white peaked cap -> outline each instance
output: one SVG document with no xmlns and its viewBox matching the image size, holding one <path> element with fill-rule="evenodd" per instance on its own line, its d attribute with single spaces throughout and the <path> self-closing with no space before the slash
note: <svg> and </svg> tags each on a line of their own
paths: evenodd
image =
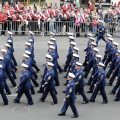
<svg viewBox="0 0 120 120">
<path fill-rule="evenodd" d="M 91 42 L 92 45 L 96 46 L 98 45 L 94 42 Z"/>
<path fill-rule="evenodd" d="M 82 63 L 78 62 L 76 62 L 76 65 L 81 66 L 82 66 Z"/>
<path fill-rule="evenodd" d="M 4 58 L 0 56 L 0 60 L 4 60 Z"/>
<path fill-rule="evenodd" d="M 104 67 L 106 66 L 102 63 L 100 61 L 98 65 Z"/>
<path fill-rule="evenodd" d="M 21 66 L 25 68 L 28 68 L 28 65 L 23 63 L 22 64 Z"/>
<path fill-rule="evenodd" d="M 68 34 L 69 36 L 73 36 L 74 34 L 69 32 Z"/>
<path fill-rule="evenodd" d="M 108 37 L 108 40 L 113 41 L 113 38 L 112 37 Z"/>
<path fill-rule="evenodd" d="M 76 46 L 76 42 L 70 42 L 70 44 Z"/>
<path fill-rule="evenodd" d="M 112 35 L 111 34 L 107 34 L 107 37 L 112 37 Z"/>
<path fill-rule="evenodd" d="M 70 39 L 74 40 L 76 38 L 73 36 L 69 36 L 69 40 Z"/>
<path fill-rule="evenodd" d="M 5 49 L 1 49 L 1 52 L 5 52 L 6 54 L 7 50 Z"/>
<path fill-rule="evenodd" d="M 8 31 L 8 34 L 12 35 L 13 33 L 10 31 Z"/>
<path fill-rule="evenodd" d="M 31 31 L 29 31 L 29 34 L 33 35 L 35 34 Z"/>
<path fill-rule="evenodd" d="M 119 44 L 117 42 L 113 42 L 113 45 L 118 46 Z"/>
<path fill-rule="evenodd" d="M 99 49 L 97 47 L 93 49 L 94 51 L 99 52 Z"/>
<path fill-rule="evenodd" d="M 0 68 L 4 68 L 3 67 L 0 63 Z"/>
<path fill-rule="evenodd" d="M 52 56 L 48 54 L 46 54 L 46 58 L 52 59 Z"/>
<path fill-rule="evenodd" d="M 91 37 L 93 37 L 93 34 L 91 33 L 86 34 Z"/>
<path fill-rule="evenodd" d="M 51 32 L 49 33 L 54 36 L 55 36 L 55 33 Z"/>
<path fill-rule="evenodd" d="M 11 46 L 7 43 L 4 45 L 10 48 Z"/>
<path fill-rule="evenodd" d="M 102 56 L 98 54 L 95 56 L 98 58 L 102 58 Z"/>
<path fill-rule="evenodd" d="M 53 67 L 55 65 L 51 62 L 47 62 L 47 65 Z"/>
<path fill-rule="evenodd" d="M 55 47 L 51 45 L 50 44 L 49 48 L 55 50 Z"/>
<path fill-rule="evenodd" d="M 30 57 L 26 54 L 23 54 L 24 57 L 28 58 Z"/>
<path fill-rule="evenodd" d="M 76 47 L 72 48 L 77 51 L 78 51 L 80 50 Z"/>
<path fill-rule="evenodd" d="M 28 39 L 29 42 L 33 42 L 33 39 Z"/>
<path fill-rule="evenodd" d="M 25 53 L 29 55 L 31 55 L 31 52 L 27 50 L 25 50 Z"/>
<path fill-rule="evenodd" d="M 95 41 L 95 38 L 91 37 L 89 37 L 90 40 Z"/>
<path fill-rule="evenodd" d="M 120 54 L 120 50 L 116 51 Z"/>
<path fill-rule="evenodd" d="M 8 39 L 7 41 L 8 43 L 12 43 L 12 40 Z"/>
<path fill-rule="evenodd" d="M 79 55 L 75 53 L 74 52 L 73 57 L 79 58 Z"/>
<path fill-rule="evenodd" d="M 54 38 L 50 38 L 51 41 L 56 41 L 56 39 Z"/>
<path fill-rule="evenodd" d="M 49 46 L 50 45 L 54 45 L 54 43 L 50 41 L 48 41 Z"/>
<path fill-rule="evenodd" d="M 27 42 L 25 42 L 25 45 L 30 46 L 31 46 L 31 43 Z"/>
<path fill-rule="evenodd" d="M 75 78 L 75 75 L 72 73 L 68 73 L 68 76 L 72 78 Z"/>
</svg>

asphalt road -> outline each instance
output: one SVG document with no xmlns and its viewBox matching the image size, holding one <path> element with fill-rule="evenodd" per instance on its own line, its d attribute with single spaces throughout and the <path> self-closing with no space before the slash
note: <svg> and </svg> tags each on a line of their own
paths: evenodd
<svg viewBox="0 0 120 120">
<path fill-rule="evenodd" d="M 68 109 L 67 113 L 65 117 L 60 117 L 56 115 L 59 113 L 63 103 L 64 94 L 62 92 L 65 88 L 62 84 L 66 81 L 63 77 L 65 73 L 61 73 L 63 74 L 59 74 L 60 86 L 61 87 L 57 87 L 58 93 L 58 104 L 56 105 L 51 105 L 52 100 L 50 95 L 49 95 L 44 103 L 39 102 L 39 97 L 40 99 L 41 94 L 36 93 L 36 95 L 33 95 L 34 104 L 35 105 L 31 106 L 26 105 L 27 101 L 25 96 L 22 97 L 21 102 L 20 104 L 14 104 L 13 101 L 16 95 L 15 91 L 17 91 L 15 89 L 11 87 L 12 95 L 8 97 L 9 101 L 9 105 L 7 106 L 2 106 L 2 100 L 0 96 L 0 119 L 3 120 L 62 120 L 70 120 L 72 115 L 71 109 Z M 107 95 L 109 100 L 109 104 L 103 105 L 102 103 L 101 105 L 102 99 L 100 95 L 97 96 L 96 103 L 91 103 L 84 105 L 82 104 L 82 100 L 81 96 L 77 96 L 76 105 L 79 112 L 80 117 L 76 119 L 85 120 L 120 120 L 120 102 L 117 103 L 112 100 L 114 100 L 114 96 L 109 94 L 109 93 L 112 88 L 113 87 L 106 87 Z M 51 38 L 49 37 L 37 37 L 39 36 L 35 37 L 35 58 L 37 62 L 37 64 L 41 69 L 40 74 L 39 72 L 39 77 L 38 81 L 40 82 L 41 80 L 40 75 L 44 74 L 43 73 L 43 69 L 41 65 L 45 63 L 45 55 L 47 51 L 47 41 Z M 15 81 L 19 82 L 19 77 L 21 70 L 21 66 L 20 68 L 22 57 L 22 55 L 24 52 L 25 47 L 24 44 L 28 37 L 26 36 L 17 37 L 13 37 L 14 39 L 15 56 L 17 60 L 18 64 L 18 70 L 17 75 L 18 79 Z M 69 44 L 68 39 L 67 37 L 56 37 L 57 39 L 59 55 L 60 56 L 59 63 L 62 67 L 64 64 L 65 60 L 68 49 Z M 78 38 L 76 39 L 77 45 L 80 50 L 79 55 L 80 53 L 80 62 L 83 63 L 85 54 L 83 51 L 87 44 L 87 39 L 85 38 Z M 99 45 L 100 53 L 102 55 L 103 55 L 105 46 L 105 43 L 101 40 Z M 7 37 L 0 37 L 0 48 L 2 48 L 3 47 Z M 119 38 L 115 38 L 115 41 L 119 43 L 120 45 L 120 41 Z M 90 98 L 91 94 L 87 94 L 88 98 Z M 8 79 L 9 86 L 11 86 L 11 82 L 10 84 Z M 86 85 L 85 89 L 88 90 L 88 88 Z M 35 88 L 36 92 L 39 88 Z M 84 80 L 87 81 L 87 79 Z"/>
</svg>

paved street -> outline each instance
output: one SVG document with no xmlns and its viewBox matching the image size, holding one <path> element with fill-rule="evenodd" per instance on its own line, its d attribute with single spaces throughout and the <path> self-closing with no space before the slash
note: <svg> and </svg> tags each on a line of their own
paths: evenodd
<svg viewBox="0 0 120 120">
<path fill-rule="evenodd" d="M 63 77 L 65 73 L 61 73 L 63 74 L 59 74 L 60 86 L 61 87 L 57 87 L 58 93 L 58 104 L 54 106 L 50 104 L 52 101 L 50 96 L 49 95 L 44 103 L 39 102 L 39 97 L 40 99 L 41 94 L 36 93 L 36 95 L 33 95 L 34 105 L 32 106 L 28 106 L 26 105 L 27 101 L 25 96 L 22 97 L 21 102 L 20 104 L 14 104 L 13 101 L 16 95 L 15 91 L 17 91 L 15 89 L 11 87 L 12 95 L 8 97 L 9 101 L 9 105 L 8 106 L 4 106 L 0 105 L 0 119 L 3 120 L 70 120 L 72 115 L 71 109 L 68 110 L 66 116 L 64 117 L 60 117 L 56 115 L 59 113 L 63 103 L 64 94 L 62 92 L 66 86 L 62 86 L 65 81 Z M 107 87 L 107 93 L 109 101 L 109 104 L 103 105 L 102 103 L 101 105 L 102 99 L 100 95 L 98 95 L 95 103 L 91 103 L 87 104 L 86 105 L 82 104 L 82 100 L 81 96 L 77 96 L 76 106 L 77 106 L 79 113 L 80 117 L 77 119 L 82 120 L 120 120 L 120 102 L 116 103 L 117 102 L 113 102 L 114 98 L 114 96 L 109 94 L 109 93 L 112 88 L 113 87 Z M 42 66 L 45 62 L 45 55 L 47 51 L 47 41 L 51 38 L 49 37 L 41 37 L 37 36 L 36 38 L 35 36 L 35 58 L 37 62 L 37 64 L 40 68 L 41 70 L 39 73 L 39 77 L 38 81 L 40 82 L 41 80 L 40 76 L 43 74 L 43 70 Z M 26 36 L 20 36 L 22 37 L 17 36 L 12 38 L 14 38 L 14 40 L 15 56 L 17 60 L 18 64 L 18 70 L 17 75 L 18 79 L 16 81 L 20 82 L 19 81 L 19 76 L 21 71 L 21 67 L 20 67 L 22 59 L 22 55 L 24 52 L 25 47 L 24 44 L 28 37 Z M 57 39 L 59 55 L 60 57 L 59 62 L 62 67 L 63 67 L 68 49 L 69 44 L 68 39 L 67 37 L 56 37 Z M 76 40 L 78 48 L 80 49 L 79 56 L 80 54 L 80 62 L 83 63 L 85 54 L 83 51 L 87 44 L 87 39 L 85 38 L 77 38 Z M 105 46 L 105 43 L 101 40 L 99 44 L 100 54 L 103 55 Z M 2 48 L 5 42 L 7 37 L 0 37 L 0 48 Z M 120 40 L 117 38 L 114 40 L 120 44 Z M 90 98 L 91 94 L 87 94 L 88 98 Z M 0 96 L 0 104 L 3 102 Z M 9 86 L 11 86 L 11 82 L 10 84 L 8 79 Z M 86 90 L 87 92 L 88 88 L 86 85 Z M 36 92 L 39 88 L 35 88 Z"/>
</svg>

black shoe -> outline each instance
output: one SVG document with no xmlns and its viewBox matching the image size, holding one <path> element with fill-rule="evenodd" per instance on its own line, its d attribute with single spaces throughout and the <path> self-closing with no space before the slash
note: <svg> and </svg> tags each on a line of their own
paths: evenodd
<svg viewBox="0 0 120 120">
<path fill-rule="evenodd" d="M 109 102 L 107 101 L 103 101 L 102 104 L 107 104 Z"/>
<path fill-rule="evenodd" d="M 58 103 L 58 102 L 52 102 L 51 105 L 59 104 Z"/>
<path fill-rule="evenodd" d="M 40 85 L 38 84 L 33 87 L 38 87 Z"/>
<path fill-rule="evenodd" d="M 114 101 L 118 102 L 119 101 L 120 101 L 119 99 L 114 99 Z"/>
<path fill-rule="evenodd" d="M 35 92 L 31 92 L 32 95 L 35 95 Z"/>
<path fill-rule="evenodd" d="M 37 91 L 37 93 L 43 93 L 43 91 Z"/>
<path fill-rule="evenodd" d="M 93 91 L 87 91 L 87 93 L 93 93 Z"/>
<path fill-rule="evenodd" d="M 65 116 L 65 113 L 59 113 L 58 116 Z"/>
<path fill-rule="evenodd" d="M 8 105 L 8 101 L 7 103 L 4 103 L 4 105 Z"/>
<path fill-rule="evenodd" d="M 19 101 L 13 100 L 13 103 L 19 103 Z"/>
<path fill-rule="evenodd" d="M 39 72 L 41 70 L 39 69 L 35 72 Z"/>
<path fill-rule="evenodd" d="M 107 82 L 107 86 L 112 86 L 112 84 L 108 83 Z"/>
<path fill-rule="evenodd" d="M 29 105 L 33 105 L 33 102 L 29 103 L 27 104 Z"/>
<path fill-rule="evenodd" d="M 65 91 L 64 91 L 61 93 L 65 93 Z"/>
<path fill-rule="evenodd" d="M 92 103 L 96 102 L 93 100 L 89 100 L 89 102 L 94 102 Z"/>
<path fill-rule="evenodd" d="M 83 101 L 82 105 L 83 104 L 88 104 L 90 102 L 88 101 Z"/>
<path fill-rule="evenodd" d="M 6 93 L 6 95 L 11 95 L 11 93 Z"/>
<path fill-rule="evenodd" d="M 110 94 L 115 95 L 115 92 L 111 91 L 110 90 Z"/>
<path fill-rule="evenodd" d="M 44 100 L 40 99 L 40 102 L 44 102 Z"/>
<path fill-rule="evenodd" d="M 70 118 L 78 118 L 80 116 L 73 116 Z"/>
<path fill-rule="evenodd" d="M 84 84 L 90 86 L 90 83 L 86 83 Z"/>
</svg>

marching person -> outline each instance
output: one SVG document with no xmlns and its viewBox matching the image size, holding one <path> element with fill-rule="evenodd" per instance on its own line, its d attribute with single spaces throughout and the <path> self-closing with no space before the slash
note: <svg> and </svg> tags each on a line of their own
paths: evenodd
<svg viewBox="0 0 120 120">
<path fill-rule="evenodd" d="M 75 76 L 73 73 L 69 73 L 68 76 L 68 80 L 67 78 L 68 82 L 68 83 L 66 87 L 65 94 L 64 104 L 62 108 L 60 113 L 57 115 L 61 116 L 65 116 L 67 110 L 69 106 L 71 107 L 72 111 L 74 114 L 75 115 L 71 118 L 78 118 L 79 116 L 78 112 L 75 105 L 75 101 L 76 97 L 75 92 L 75 84 L 74 80 Z"/>
<path fill-rule="evenodd" d="M 0 64 L 0 93 L 2 97 L 4 104 L 4 105 L 8 105 L 8 100 L 6 95 L 4 91 L 5 87 L 5 78 L 6 80 L 5 76 L 2 64 Z"/>
<path fill-rule="evenodd" d="M 101 39 L 105 41 L 106 42 L 105 36 L 106 30 L 106 29 L 103 24 L 103 21 L 99 20 L 99 23 L 97 33 L 97 38 L 96 43 L 98 46 L 98 43 Z"/>
<path fill-rule="evenodd" d="M 81 67 L 82 67 L 82 64 L 78 62 L 76 62 L 75 70 L 74 75 L 75 73 L 75 80 L 74 78 L 76 88 L 75 93 L 76 91 L 76 95 L 77 93 L 81 95 L 83 99 L 83 104 L 87 104 L 89 101 L 86 95 L 85 96 L 84 85 L 85 87 L 84 80 L 84 73 Z"/>
<path fill-rule="evenodd" d="M 53 69 L 54 65 L 52 62 L 47 62 L 47 69 L 48 69 L 46 73 L 44 80 L 45 79 L 44 85 L 43 83 L 42 87 L 44 87 L 44 91 L 41 98 L 40 99 L 41 102 L 44 102 L 49 92 L 50 92 L 50 93 L 52 97 L 53 101 L 52 105 L 59 103 L 58 102 L 56 94 L 55 85 L 54 75 L 55 77 L 54 67 Z"/>
<path fill-rule="evenodd" d="M 97 78 L 97 82 L 96 82 L 94 90 L 92 95 L 89 101 L 91 102 L 95 102 L 96 97 L 99 91 L 100 91 L 101 94 L 103 99 L 103 104 L 109 103 L 108 102 L 108 101 L 105 90 L 106 82 L 106 78 L 104 69 L 105 65 L 104 64 L 100 62 L 98 66 L 99 72 Z"/>
<path fill-rule="evenodd" d="M 18 94 L 14 101 L 14 103 L 19 103 L 22 96 L 24 93 L 26 95 L 28 102 L 29 105 L 33 105 L 33 102 L 32 97 L 30 91 L 31 87 L 30 78 L 30 71 L 28 69 L 28 65 L 23 63 L 22 66 L 22 71 L 20 77 L 20 81 L 18 89 Z"/>
</svg>

